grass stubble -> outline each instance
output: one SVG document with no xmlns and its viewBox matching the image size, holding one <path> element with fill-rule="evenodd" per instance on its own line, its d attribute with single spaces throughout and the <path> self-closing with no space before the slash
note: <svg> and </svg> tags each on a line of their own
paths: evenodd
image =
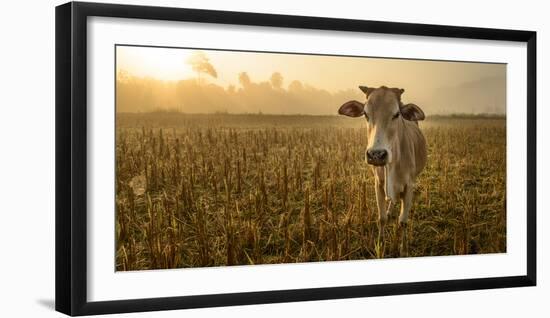
<svg viewBox="0 0 550 318">
<path fill-rule="evenodd" d="M 386 229 L 385 242 L 377 242 L 377 215 L 372 172 L 364 160 L 366 133 L 363 121 L 331 116 L 286 116 L 217 114 L 197 115 L 153 113 L 149 114 L 117 114 L 116 146 L 116 271 L 154 269 L 387 258 L 400 256 L 390 246 L 396 241 L 398 207 L 394 208 Z M 441 117 L 420 123 L 428 143 L 428 164 L 418 179 L 408 226 L 409 257 L 496 253 L 506 252 L 506 131 L 504 118 L 449 118 Z"/>
</svg>

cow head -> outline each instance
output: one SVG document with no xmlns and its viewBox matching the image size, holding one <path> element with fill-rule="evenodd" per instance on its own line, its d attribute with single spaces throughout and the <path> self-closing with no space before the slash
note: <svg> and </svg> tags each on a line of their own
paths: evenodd
<svg viewBox="0 0 550 318">
<path fill-rule="evenodd" d="M 358 87 L 365 93 L 367 98 L 365 103 L 355 101 L 349 101 L 343 104 L 339 110 L 339 114 L 354 117 L 365 117 L 367 121 L 368 144 L 366 153 L 367 162 L 372 165 L 379 166 L 384 166 L 392 162 L 394 150 L 400 130 L 404 129 L 404 120 L 415 121 L 423 120 L 425 117 L 423 112 L 416 104 L 408 104 L 404 105 L 401 101 L 401 96 L 404 92 L 404 89 L 384 87 L 374 88 L 363 86 Z"/>
</svg>

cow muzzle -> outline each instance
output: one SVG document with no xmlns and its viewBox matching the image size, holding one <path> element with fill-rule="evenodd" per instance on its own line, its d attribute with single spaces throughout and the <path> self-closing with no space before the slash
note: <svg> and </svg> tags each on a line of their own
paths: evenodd
<svg viewBox="0 0 550 318">
<path fill-rule="evenodd" d="M 388 151 L 383 149 L 371 149 L 366 152 L 367 163 L 371 165 L 378 166 L 383 166 L 387 164 L 388 160 Z"/>
</svg>

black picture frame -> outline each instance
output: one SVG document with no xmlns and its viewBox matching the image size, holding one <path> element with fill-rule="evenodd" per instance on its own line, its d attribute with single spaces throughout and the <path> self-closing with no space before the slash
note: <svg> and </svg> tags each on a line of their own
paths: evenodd
<svg viewBox="0 0 550 318">
<path fill-rule="evenodd" d="M 536 282 L 536 32 L 511 30 L 372 21 L 219 11 L 160 7 L 71 2 L 56 7 L 56 211 L 56 289 L 55 304 L 56 310 L 69 315 L 84 315 L 193 308 L 346 298 L 484 289 L 526 286 L 535 286 Z M 87 301 L 87 221 L 86 217 L 87 201 L 87 59 L 87 18 L 91 16 L 195 22 L 324 30 L 331 30 L 372 33 L 524 42 L 527 46 L 527 188 L 527 275 L 519 276 L 354 286 L 187 296 L 91 302 Z"/>
</svg>

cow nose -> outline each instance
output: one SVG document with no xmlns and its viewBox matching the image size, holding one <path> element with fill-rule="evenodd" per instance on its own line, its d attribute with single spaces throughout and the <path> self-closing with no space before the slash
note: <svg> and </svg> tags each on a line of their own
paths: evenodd
<svg viewBox="0 0 550 318">
<path fill-rule="evenodd" d="M 387 151 L 385 150 L 372 150 L 372 149 L 367 151 L 367 158 L 373 161 L 378 161 L 376 162 L 385 161 L 387 157 Z"/>
</svg>

